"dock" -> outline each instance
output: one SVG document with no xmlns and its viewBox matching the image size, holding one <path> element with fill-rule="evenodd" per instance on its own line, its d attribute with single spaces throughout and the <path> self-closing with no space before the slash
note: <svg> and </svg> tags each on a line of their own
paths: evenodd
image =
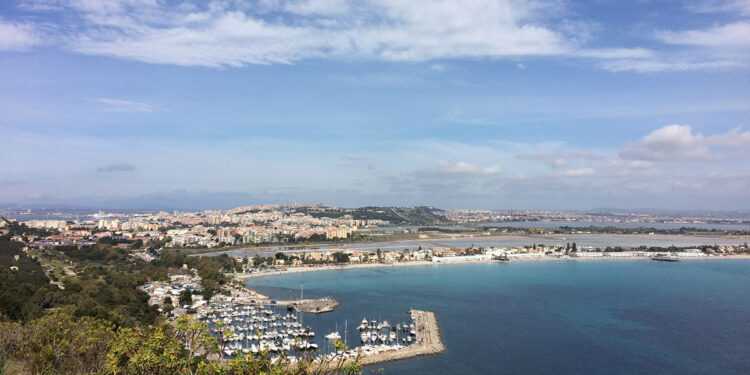
<svg viewBox="0 0 750 375">
<path fill-rule="evenodd" d="M 371 365 L 381 363 L 403 360 L 421 356 L 434 355 L 442 353 L 446 350 L 445 346 L 442 341 L 438 322 L 435 314 L 428 311 L 412 310 L 408 312 L 414 317 L 417 342 L 397 350 L 386 351 L 369 355 L 362 355 L 359 362 L 363 365 Z"/>
<path fill-rule="evenodd" d="M 326 298 L 300 300 L 283 301 L 289 309 L 300 312 L 313 313 L 317 314 L 332 311 L 339 306 L 339 302 L 330 297 L 325 297 Z"/>
</svg>

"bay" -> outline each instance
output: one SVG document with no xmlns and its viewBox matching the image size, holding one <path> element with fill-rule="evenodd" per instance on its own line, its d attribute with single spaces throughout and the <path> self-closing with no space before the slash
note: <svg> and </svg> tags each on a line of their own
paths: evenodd
<svg viewBox="0 0 750 375">
<path fill-rule="evenodd" d="M 304 320 L 321 336 L 337 328 L 343 335 L 344 321 L 348 321 L 348 343 L 353 347 L 359 339 L 355 328 L 363 318 L 400 322 L 407 318 L 406 310 L 413 308 L 436 312 L 447 350 L 444 354 L 379 365 L 366 370 L 383 368 L 386 374 L 456 374 L 467 373 L 550 374 L 621 374 L 640 373 L 683 374 L 750 373 L 750 264 L 749 260 L 686 260 L 676 263 L 637 260 L 611 261 L 560 261 L 514 262 L 507 264 L 464 264 L 358 269 L 291 274 L 248 279 L 249 286 L 278 298 L 298 296 L 303 285 L 305 297 L 331 295 L 342 303 L 334 312 L 317 315 L 305 314 Z"/>
</svg>

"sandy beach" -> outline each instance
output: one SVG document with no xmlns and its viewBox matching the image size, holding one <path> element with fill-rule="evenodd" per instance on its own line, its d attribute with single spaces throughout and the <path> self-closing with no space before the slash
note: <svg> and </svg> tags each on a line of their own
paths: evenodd
<svg viewBox="0 0 750 375">
<path fill-rule="evenodd" d="M 499 263 L 495 260 L 468 260 L 464 261 L 443 262 L 439 263 L 430 261 L 418 261 L 387 263 L 368 263 L 360 264 L 330 265 L 307 267 L 291 267 L 284 270 L 271 271 L 269 272 L 233 274 L 236 278 L 243 279 L 298 273 L 329 271 L 336 271 L 356 269 L 419 266 L 449 266 L 453 264 L 492 263 Z M 545 256 L 536 258 L 524 258 L 512 259 L 511 262 L 528 262 L 551 261 L 620 261 L 643 260 L 649 260 L 650 258 L 646 256 L 620 257 L 587 257 L 583 258 L 571 257 L 556 257 Z M 738 254 L 740 255 L 716 256 L 692 257 L 686 257 L 680 258 L 680 261 L 725 260 L 750 259 L 750 254 Z"/>
</svg>

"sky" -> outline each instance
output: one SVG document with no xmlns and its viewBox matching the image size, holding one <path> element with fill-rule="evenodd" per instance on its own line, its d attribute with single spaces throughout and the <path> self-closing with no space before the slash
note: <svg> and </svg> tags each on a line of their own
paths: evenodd
<svg viewBox="0 0 750 375">
<path fill-rule="evenodd" d="M 449 209 L 546 209 L 641 208 L 750 211 L 750 0 L 665 1 L 367 0 L 235 0 L 213 1 L 151 0 L 7 0 L 0 2 L 0 204 L 63 204 L 88 207 L 133 208 L 222 208 L 248 204 L 305 202 L 341 206 L 388 205 L 428 205 Z"/>
</svg>

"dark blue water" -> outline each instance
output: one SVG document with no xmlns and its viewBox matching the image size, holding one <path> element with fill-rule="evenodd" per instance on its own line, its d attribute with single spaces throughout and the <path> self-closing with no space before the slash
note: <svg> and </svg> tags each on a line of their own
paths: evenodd
<svg viewBox="0 0 750 375">
<path fill-rule="evenodd" d="M 349 343 L 358 342 L 356 327 L 363 317 L 399 322 L 405 319 L 410 308 L 434 311 L 437 315 L 447 349 L 445 354 L 380 365 L 387 374 L 452 374 L 475 373 L 539 374 L 685 374 L 750 373 L 750 260 L 694 260 L 675 263 L 648 261 L 564 261 L 425 266 L 335 271 L 274 276 L 248 280 L 250 286 L 279 297 L 289 297 L 290 290 L 297 295 L 303 283 L 305 296 L 332 294 L 342 304 L 335 312 L 304 317 L 320 336 L 333 330 L 336 323 L 342 335 L 344 320 L 348 319 Z"/>
</svg>

